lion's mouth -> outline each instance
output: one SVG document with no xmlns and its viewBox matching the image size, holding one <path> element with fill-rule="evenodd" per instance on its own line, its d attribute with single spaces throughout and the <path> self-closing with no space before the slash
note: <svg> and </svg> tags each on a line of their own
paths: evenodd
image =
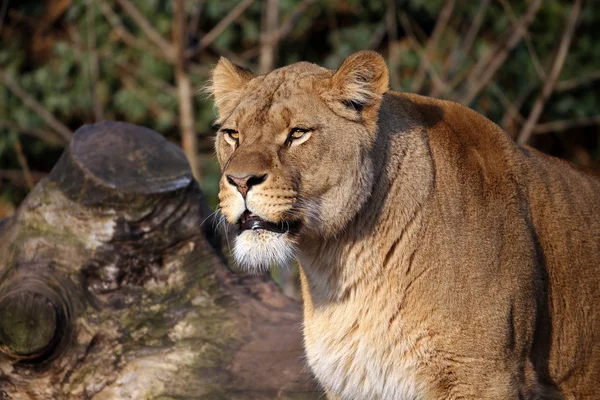
<svg viewBox="0 0 600 400">
<path fill-rule="evenodd" d="M 274 223 L 263 219 L 247 210 L 241 215 L 238 225 L 240 233 L 249 230 L 258 230 L 260 229 L 276 233 L 297 232 L 300 227 L 300 221 L 281 221 L 278 223 Z"/>
</svg>

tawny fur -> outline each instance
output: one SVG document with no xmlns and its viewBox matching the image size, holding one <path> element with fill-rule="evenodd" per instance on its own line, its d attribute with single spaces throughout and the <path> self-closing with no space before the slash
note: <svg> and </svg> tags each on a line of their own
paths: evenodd
<svg viewBox="0 0 600 400">
<path fill-rule="evenodd" d="M 246 208 L 269 221 L 303 221 L 299 234 L 279 233 L 271 249 L 258 233 L 245 232 L 235 252 L 248 255 L 255 250 L 254 269 L 278 260 L 268 253 L 287 245 L 300 260 L 305 319 L 304 330 L 307 360 L 315 375 L 332 399 L 483 399 L 600 398 L 600 181 L 590 174 L 527 147 L 518 147 L 500 128 L 476 112 L 455 103 L 387 90 L 389 73 L 381 57 L 372 51 L 352 55 L 337 72 L 306 63 L 298 63 L 257 77 L 223 59 L 215 68 L 212 86 L 223 128 L 239 131 L 239 143 L 228 143 L 219 131 L 216 142 L 217 154 L 223 169 L 220 194 L 222 212 L 230 223 L 236 223 Z M 226 179 L 226 175 L 268 174 L 266 180 L 250 189 L 246 201 Z M 301 144 L 288 146 L 290 129 L 297 126 L 311 128 L 310 137 Z"/>
</svg>

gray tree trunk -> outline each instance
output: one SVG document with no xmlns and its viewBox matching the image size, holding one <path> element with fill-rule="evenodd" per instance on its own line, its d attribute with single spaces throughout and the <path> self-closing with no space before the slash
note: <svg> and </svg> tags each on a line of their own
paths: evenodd
<svg viewBox="0 0 600 400">
<path fill-rule="evenodd" d="M 105 122 L 81 127 L 50 175 L 36 186 L 12 218 L 0 222 L 0 399 L 317 399 L 321 395 L 302 362 L 300 305 L 283 295 L 273 283 L 257 277 L 240 277 L 226 268 L 209 210 L 181 149 L 149 129 L 123 123 Z"/>
</svg>

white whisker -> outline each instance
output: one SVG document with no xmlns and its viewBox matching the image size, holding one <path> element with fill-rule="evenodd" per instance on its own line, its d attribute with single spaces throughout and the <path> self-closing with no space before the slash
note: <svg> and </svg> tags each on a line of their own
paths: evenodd
<svg viewBox="0 0 600 400">
<path fill-rule="evenodd" d="M 201 222 L 200 227 L 202 227 L 205 222 L 212 217 L 216 216 L 216 215 L 220 210 L 218 207 L 216 210 L 211 213 Z"/>
</svg>

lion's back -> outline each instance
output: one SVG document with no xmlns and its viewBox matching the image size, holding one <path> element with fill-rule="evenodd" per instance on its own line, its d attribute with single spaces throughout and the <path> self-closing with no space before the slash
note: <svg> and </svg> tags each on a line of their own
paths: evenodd
<svg viewBox="0 0 600 400">
<path fill-rule="evenodd" d="M 490 238 L 510 246 L 526 246 L 535 259 L 530 277 L 535 281 L 537 310 L 530 311 L 537 315 L 533 351 L 529 356 L 536 370 L 560 388 L 564 394 L 585 392 L 589 396 L 599 396 L 600 368 L 600 256 L 600 178 L 592 173 L 565 161 L 547 155 L 530 148 L 516 145 L 509 136 L 496 125 L 480 114 L 458 104 L 412 95 L 406 95 L 421 112 L 438 115 L 436 125 L 428 129 L 429 142 L 436 167 L 436 189 L 442 193 L 440 202 L 445 204 L 444 219 L 448 220 L 448 209 L 460 210 L 454 223 L 465 225 L 452 233 L 457 243 L 462 239 L 459 229 L 470 230 L 469 224 L 477 225 L 481 239 Z M 526 277 L 527 264 L 511 266 L 517 276 Z M 468 252 L 465 248 L 474 244 L 456 244 L 457 249 Z M 499 231 L 496 224 L 500 222 L 505 226 Z M 520 259 L 516 258 L 511 262 L 518 264 Z M 482 239 L 478 245 L 485 246 Z"/>
<path fill-rule="evenodd" d="M 524 149 L 523 153 L 532 170 L 528 189 L 532 221 L 537 237 L 540 261 L 544 268 L 548 300 L 547 323 L 552 327 L 550 332 L 546 332 L 548 342 L 548 373 L 565 394 L 581 393 L 582 388 L 589 388 L 588 396 L 599 395 L 600 369 L 600 275 L 600 179 L 593 175 L 566 162 L 530 149 Z"/>
</svg>

